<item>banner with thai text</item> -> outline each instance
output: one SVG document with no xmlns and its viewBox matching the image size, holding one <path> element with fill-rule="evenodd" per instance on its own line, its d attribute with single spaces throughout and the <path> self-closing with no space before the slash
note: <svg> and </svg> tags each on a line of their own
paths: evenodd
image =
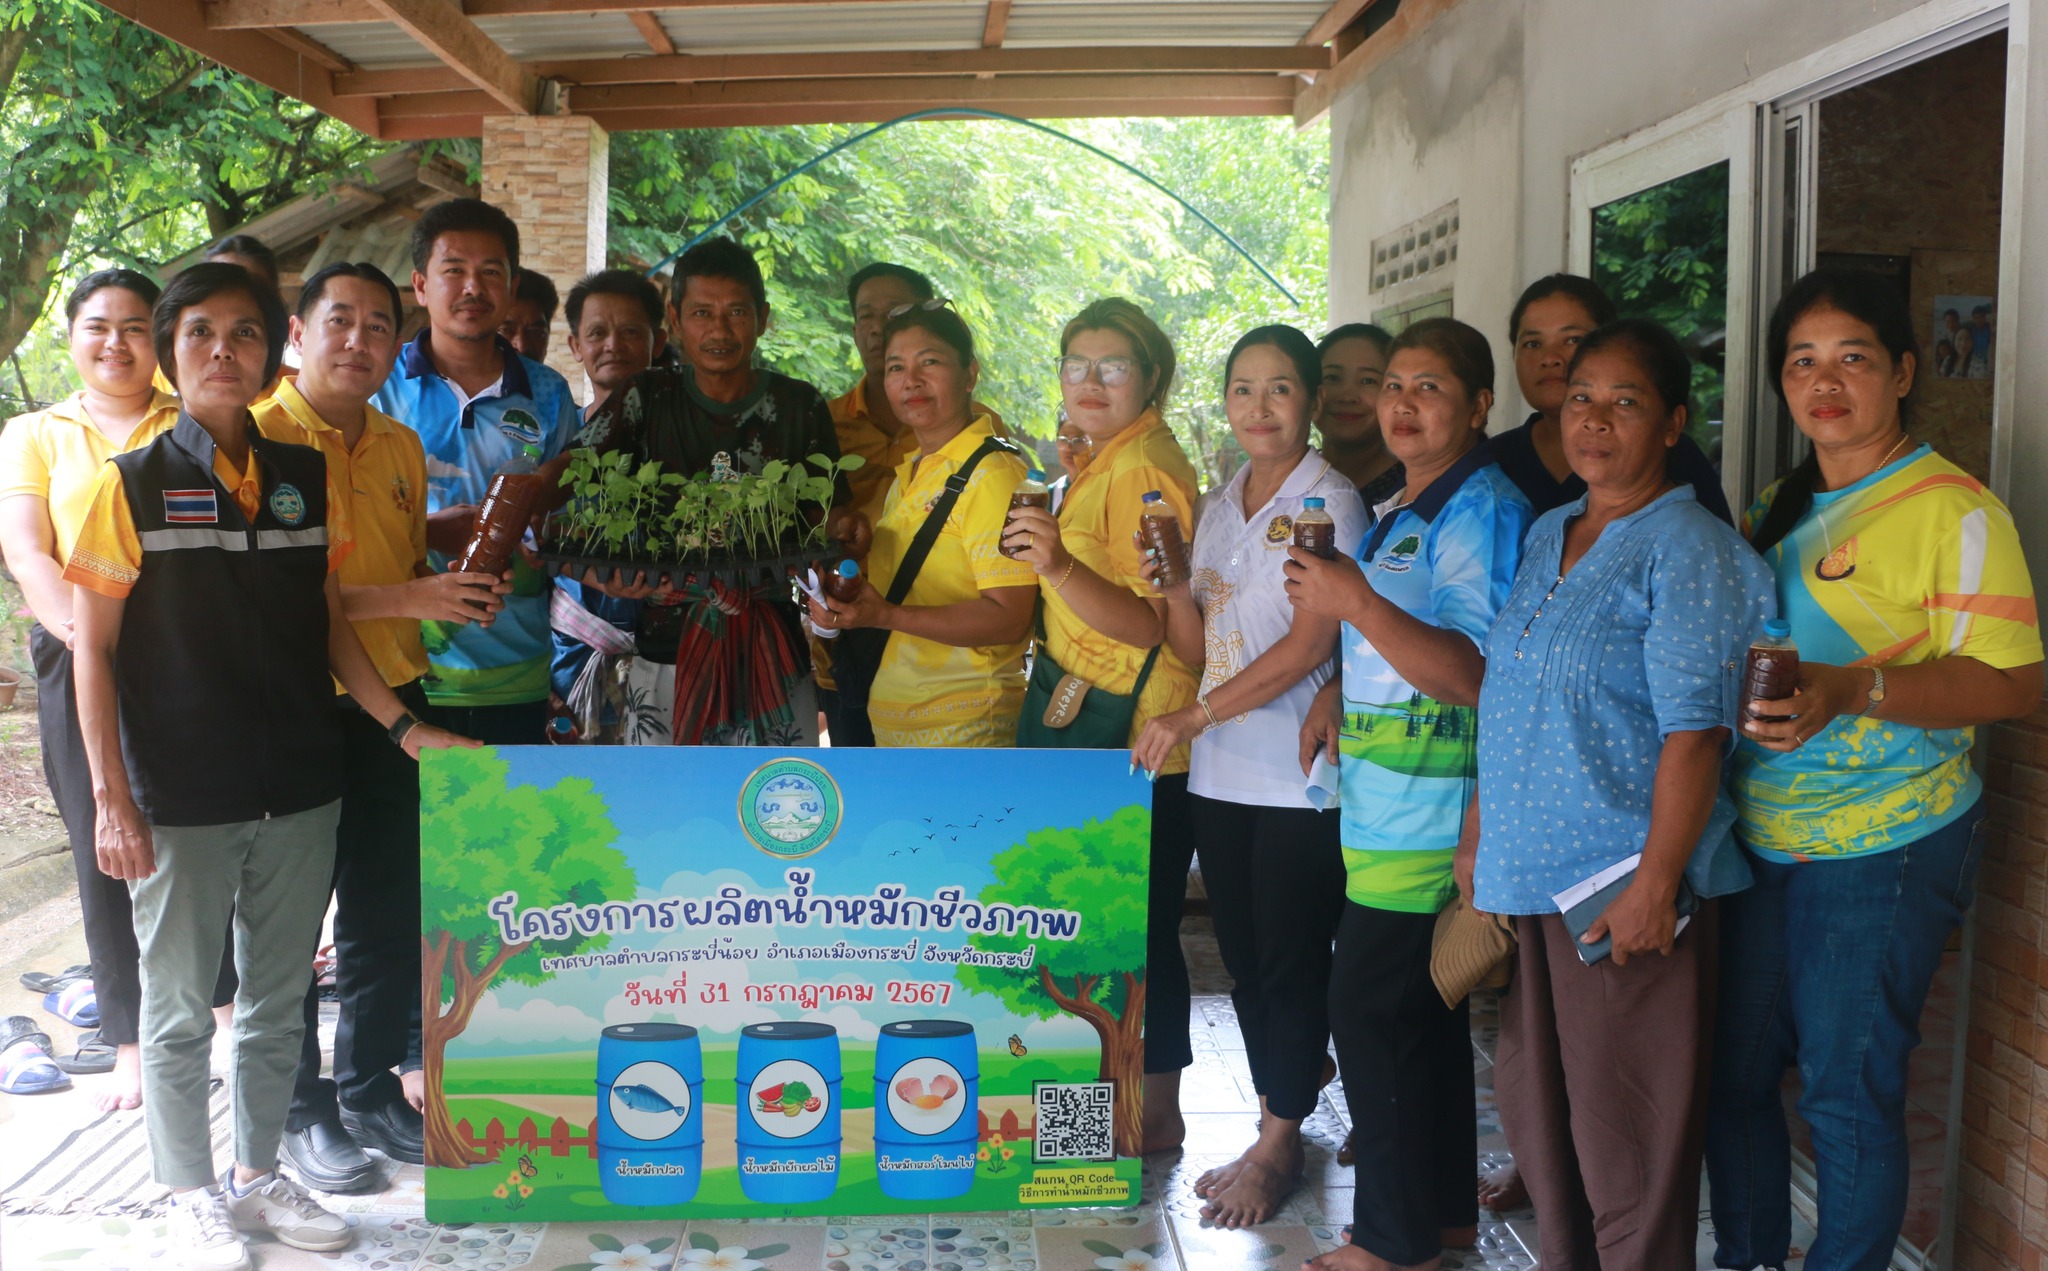
<svg viewBox="0 0 2048 1271">
<path fill-rule="evenodd" d="M 1138 1201 L 1150 789 L 1122 751 L 526 747 L 427 753 L 421 774 L 428 1217 L 436 1221 L 585 1221 L 603 1218 L 977 1212 L 1038 1206 L 1129 1205 Z"/>
</svg>

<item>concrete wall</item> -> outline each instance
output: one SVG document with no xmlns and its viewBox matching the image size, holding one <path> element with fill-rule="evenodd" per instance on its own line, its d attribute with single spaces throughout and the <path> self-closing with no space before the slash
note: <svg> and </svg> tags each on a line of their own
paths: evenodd
<svg viewBox="0 0 2048 1271">
<path fill-rule="evenodd" d="M 1453 315 L 1484 329 L 1493 340 L 1501 389 L 1512 392 L 1511 349 L 1503 328 L 1517 291 L 1520 189 L 1522 20 L 1519 0 L 1466 0 L 1422 32 L 1410 47 L 1332 105 L 1332 219 L 1330 325 L 1368 319 L 1387 295 L 1370 293 L 1372 240 L 1455 199 L 1460 205 L 1459 259 L 1454 268 Z M 1413 280 L 1404 295 L 1441 290 L 1440 279 Z M 1519 420 L 1505 408 L 1495 411 L 1494 427 Z"/>
</svg>

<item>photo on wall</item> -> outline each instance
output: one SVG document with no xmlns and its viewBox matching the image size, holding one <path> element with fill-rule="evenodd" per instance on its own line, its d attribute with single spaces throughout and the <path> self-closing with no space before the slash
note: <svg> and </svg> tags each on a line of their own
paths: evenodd
<svg viewBox="0 0 2048 1271">
<path fill-rule="evenodd" d="M 1996 317 L 1996 297 L 1977 295 L 1938 295 L 1935 302 L 1932 345 L 1928 351 L 1929 365 L 1937 379 L 1991 379 L 1995 353 Z"/>
</svg>

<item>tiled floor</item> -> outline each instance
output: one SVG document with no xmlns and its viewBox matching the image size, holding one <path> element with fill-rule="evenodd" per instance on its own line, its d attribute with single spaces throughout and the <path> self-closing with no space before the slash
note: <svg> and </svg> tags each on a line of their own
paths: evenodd
<svg viewBox="0 0 2048 1271">
<path fill-rule="evenodd" d="M 1193 1022 L 1195 1061 L 1182 1086 L 1190 1134 L 1184 1151 L 1146 1160 L 1142 1203 L 1131 1211 L 1079 1210 L 909 1218 L 849 1216 L 799 1221 L 441 1226 L 424 1222 L 419 1170 L 402 1168 L 378 1195 L 334 1199 L 360 1233 L 353 1247 L 336 1254 L 317 1255 L 266 1242 L 252 1249 L 260 1271 L 330 1268 L 458 1268 L 474 1271 L 955 1271 L 1253 1271 L 1299 1267 L 1304 1258 L 1336 1246 L 1352 1205 L 1351 1171 L 1333 1160 L 1347 1130 L 1341 1089 L 1333 1084 L 1309 1123 L 1305 1181 L 1269 1225 L 1230 1232 L 1203 1223 L 1190 1186 L 1202 1171 L 1235 1155 L 1250 1136 L 1255 1102 L 1224 978 L 1206 920 L 1190 918 L 1186 932 L 1197 996 Z M 161 1220 L 27 1215 L 0 1220 L 0 1263 L 9 1271 L 169 1271 Z M 1446 1253 L 1446 1271 L 1502 1271 L 1533 1266 L 1534 1224 L 1526 1212 L 1483 1216 L 1478 1248 Z M 1474 1060 L 1480 1088 L 1480 1168 L 1506 1157 L 1490 1085 L 1496 1019 L 1488 1001 L 1474 1010 Z M 1712 1266 L 1704 1233 L 1699 1267 Z"/>
</svg>

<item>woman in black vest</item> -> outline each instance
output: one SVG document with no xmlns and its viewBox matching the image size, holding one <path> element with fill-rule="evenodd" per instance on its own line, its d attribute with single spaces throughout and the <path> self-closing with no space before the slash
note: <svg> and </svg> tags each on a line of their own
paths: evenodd
<svg viewBox="0 0 2048 1271">
<path fill-rule="evenodd" d="M 278 373 L 287 327 L 278 296 L 237 265 L 207 263 L 180 273 L 156 304 L 151 325 L 158 360 L 180 390 L 182 412 L 169 432 L 112 460 L 102 472 L 64 577 L 75 585 L 75 675 L 80 719 L 97 805 L 96 850 L 101 870 L 129 882 L 143 973 L 141 1036 L 146 1115 L 156 1180 L 174 1189 L 170 1230 L 189 1266 L 237 1271 L 250 1265 L 236 1229 L 264 1231 L 297 1248 L 334 1251 L 351 1243 L 348 1226 L 274 1168 L 300 1050 L 303 999 L 329 888 L 342 782 L 342 749 L 330 672 L 408 753 L 466 742 L 410 716 L 376 671 L 344 616 L 333 566 L 348 548 L 320 451 L 262 438 L 247 409 Z M 234 1050 L 235 1164 L 216 1180 L 208 1130 L 207 1066 L 214 1021 L 206 1007 L 230 914 L 240 980 Z"/>
</svg>

